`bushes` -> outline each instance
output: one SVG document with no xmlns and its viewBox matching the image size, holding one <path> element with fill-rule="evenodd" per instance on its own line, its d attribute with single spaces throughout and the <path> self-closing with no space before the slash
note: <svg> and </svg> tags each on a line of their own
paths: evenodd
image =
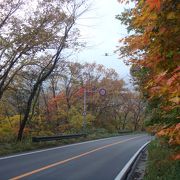
<svg viewBox="0 0 180 180">
<path fill-rule="evenodd" d="M 161 138 L 153 141 L 149 144 L 148 149 L 149 154 L 148 157 L 148 161 L 146 173 L 144 177 L 144 180 L 153 180 L 157 179 L 162 180 L 179 180 L 180 178 L 180 173 L 179 169 L 180 165 L 180 160 L 174 160 L 173 155 L 171 154 L 176 154 L 179 152 L 180 148 L 176 146 L 172 147 L 173 146 L 170 147 L 167 142 L 167 139 L 163 138 Z"/>
</svg>

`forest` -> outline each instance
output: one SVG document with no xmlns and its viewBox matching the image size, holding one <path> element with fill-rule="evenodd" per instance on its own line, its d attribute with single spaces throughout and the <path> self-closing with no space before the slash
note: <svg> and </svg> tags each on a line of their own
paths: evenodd
<svg viewBox="0 0 180 180">
<path fill-rule="evenodd" d="M 129 130 L 130 131 L 144 130 L 143 116 L 145 102 L 141 99 L 138 91 L 128 89 L 126 83 L 121 79 L 116 71 L 99 64 L 93 63 L 79 63 L 72 59 L 72 55 L 84 48 L 85 44 L 80 41 L 80 31 L 76 26 L 76 22 L 80 16 L 88 10 L 88 5 L 85 0 L 77 1 L 70 1 L 64 0 L 60 1 L 54 0 L 46 0 L 34 1 L 33 6 L 31 1 L 17 0 L 5 0 L 1 3 L 0 22 L 0 142 L 8 142 L 21 141 L 36 136 L 42 136 L 62 134 L 68 134 L 85 132 L 93 132 L 99 129 L 110 133 Z M 84 109 L 84 91 L 86 94 L 86 118 L 85 123 L 83 113 Z M 101 96 L 99 92 L 103 88 L 106 92 L 105 96 Z"/>
<path fill-rule="evenodd" d="M 86 130 L 92 131 L 99 128 L 105 129 L 109 132 L 117 132 L 123 130 L 127 130 L 136 131 L 145 129 L 154 133 L 158 132 L 158 136 L 165 135 L 170 136 L 169 143 L 174 144 L 179 144 L 179 94 L 180 70 L 179 65 L 180 51 L 179 47 L 180 37 L 179 17 L 180 5 L 178 1 L 172 0 L 160 1 L 162 0 L 135 1 L 135 7 L 126 10 L 121 14 L 117 15 L 116 19 L 127 27 L 129 35 L 124 38 L 119 40 L 120 46 L 116 51 L 119 55 L 120 59 L 131 65 L 131 72 L 134 89 L 129 90 L 126 83 L 121 78 L 115 70 L 107 68 L 102 65 L 94 63 L 80 63 L 72 58 L 73 53 L 78 53 L 85 46 L 85 42 L 81 41 L 80 36 L 80 30 L 76 27 L 76 22 L 80 16 L 84 14 L 89 8 L 87 1 L 46 0 L 34 1 L 33 6 L 31 1 L 15 0 L 5 0 L 1 2 L 0 31 L 0 141 L 20 141 L 24 138 L 30 137 L 36 135 L 48 135 L 84 132 L 84 125 L 86 122 Z M 85 123 L 83 118 L 84 104 L 84 93 L 86 91 L 86 106 L 87 114 Z M 99 92 L 103 87 L 106 91 L 106 96 L 101 96 Z M 131 3 L 128 1 L 122 0 L 123 3 Z"/>
</svg>

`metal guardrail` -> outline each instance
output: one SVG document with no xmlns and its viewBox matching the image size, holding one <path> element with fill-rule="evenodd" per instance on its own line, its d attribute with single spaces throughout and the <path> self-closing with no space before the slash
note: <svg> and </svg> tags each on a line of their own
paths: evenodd
<svg viewBox="0 0 180 180">
<path fill-rule="evenodd" d="M 44 141 L 42 142 L 47 141 L 51 141 L 64 139 L 68 139 L 81 137 L 85 137 L 88 135 L 86 134 L 71 134 L 67 135 L 63 135 L 51 136 L 46 136 L 36 137 L 32 137 L 32 142 L 41 142 Z"/>
<path fill-rule="evenodd" d="M 129 130 L 125 130 L 123 131 L 119 131 L 118 134 L 122 134 L 130 133 L 134 132 Z"/>
<path fill-rule="evenodd" d="M 114 180 L 128 180 L 131 174 L 133 167 L 133 165 L 135 165 L 137 159 L 140 155 L 142 152 L 150 142 L 149 140 L 148 142 L 143 145 L 134 155 L 128 162 L 116 177 Z"/>
</svg>

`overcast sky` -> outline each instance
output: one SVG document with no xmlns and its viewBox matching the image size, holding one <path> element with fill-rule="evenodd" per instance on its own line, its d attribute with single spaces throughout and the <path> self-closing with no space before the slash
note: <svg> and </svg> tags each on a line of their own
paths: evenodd
<svg viewBox="0 0 180 180">
<path fill-rule="evenodd" d="M 126 29 L 115 17 L 116 15 L 121 13 L 124 9 L 125 5 L 120 4 L 115 0 L 94 0 L 90 11 L 86 12 L 86 14 L 82 16 L 78 23 L 79 28 L 80 28 L 83 39 L 87 42 L 87 47 L 77 55 L 77 59 L 81 62 L 94 62 L 105 65 L 107 68 L 111 68 L 115 69 L 124 80 L 128 81 L 129 77 L 129 68 L 119 59 L 117 55 L 113 53 L 116 48 L 119 39 L 127 35 Z M 105 56 L 105 52 L 109 54 L 109 56 Z M 127 4 L 126 7 L 127 9 Z"/>
</svg>

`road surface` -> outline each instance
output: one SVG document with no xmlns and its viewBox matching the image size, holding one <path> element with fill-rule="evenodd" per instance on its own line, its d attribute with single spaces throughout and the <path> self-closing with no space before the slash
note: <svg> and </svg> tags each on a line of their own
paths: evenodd
<svg viewBox="0 0 180 180">
<path fill-rule="evenodd" d="M 0 180 L 5 180 L 9 179 L 14 180 L 18 179 L 39 180 L 105 180 L 113 180 L 118 174 L 129 160 L 137 151 L 143 144 L 150 140 L 149 136 L 145 134 L 137 134 L 135 135 L 129 135 L 121 136 L 98 140 L 81 143 L 74 144 L 65 146 L 36 151 L 12 156 L 0 158 Z"/>
</svg>

